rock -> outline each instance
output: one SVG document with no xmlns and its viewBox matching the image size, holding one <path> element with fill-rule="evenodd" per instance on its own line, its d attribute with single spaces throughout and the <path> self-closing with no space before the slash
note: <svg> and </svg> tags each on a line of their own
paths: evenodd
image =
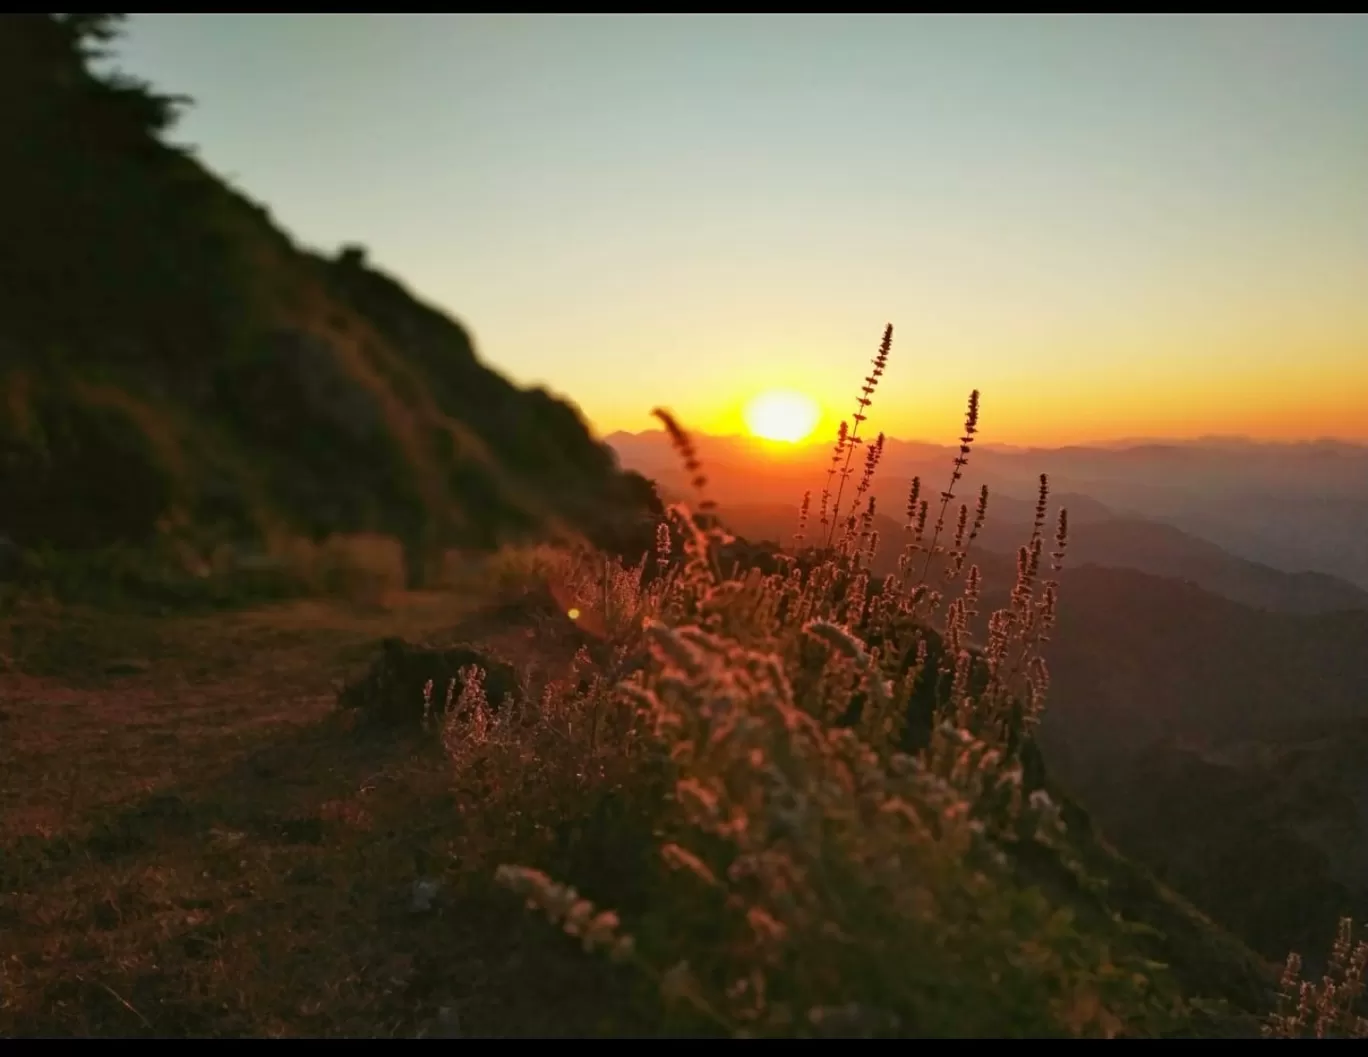
<svg viewBox="0 0 1368 1057">
<path fill-rule="evenodd" d="M 381 642 L 380 654 L 362 677 L 346 686 L 338 695 L 339 707 L 359 710 L 370 718 L 389 726 L 418 726 L 424 717 L 424 687 L 430 679 L 432 686 L 432 706 L 435 713 L 443 707 L 449 683 L 454 680 L 453 695 L 459 695 L 463 685 L 460 673 L 463 668 L 473 665 L 485 670 L 485 692 L 491 706 L 497 709 L 504 697 L 517 692 L 518 682 L 514 666 L 468 644 L 443 648 L 414 644 L 392 637 Z"/>
<path fill-rule="evenodd" d="M 430 911 L 441 887 L 440 882 L 429 879 L 418 879 L 413 882 L 410 896 L 409 911 L 416 914 Z"/>
</svg>

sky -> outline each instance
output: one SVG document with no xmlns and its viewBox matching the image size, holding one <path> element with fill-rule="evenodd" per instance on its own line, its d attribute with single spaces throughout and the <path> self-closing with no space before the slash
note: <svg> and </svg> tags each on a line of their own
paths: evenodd
<svg viewBox="0 0 1368 1057">
<path fill-rule="evenodd" d="M 312 249 L 364 244 L 373 263 L 464 323 L 485 362 L 521 384 L 543 384 L 576 402 L 599 432 L 650 428 L 658 404 L 701 431 L 740 432 L 745 402 L 769 388 L 802 391 L 819 403 L 823 436 L 848 414 L 886 322 L 894 325 L 893 349 L 868 425 L 905 439 L 954 440 L 970 388 L 982 390 L 981 438 L 990 443 L 1057 444 L 1116 438 L 1243 434 L 1269 439 L 1368 436 L 1368 17 L 466 16 L 141 16 L 131 18 L 119 66 L 196 102 L 174 134 Z"/>
</svg>

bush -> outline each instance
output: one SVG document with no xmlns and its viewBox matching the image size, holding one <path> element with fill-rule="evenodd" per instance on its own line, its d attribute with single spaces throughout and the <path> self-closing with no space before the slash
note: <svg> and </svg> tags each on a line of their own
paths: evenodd
<svg viewBox="0 0 1368 1057">
<path fill-rule="evenodd" d="M 972 395 L 960 454 L 934 520 L 914 481 L 907 546 L 898 573 L 874 584 L 867 573 L 872 505 L 864 500 L 883 442 L 867 446 L 862 477 L 850 471 L 858 430 L 888 354 L 889 331 L 860 398 L 855 430 L 842 430 L 820 511 L 818 546 L 786 558 L 782 568 L 721 574 L 718 552 L 731 543 L 706 502 L 672 508 L 654 569 L 543 554 L 537 560 L 571 607 L 589 615 L 606 646 L 599 665 L 582 649 L 569 675 L 518 707 L 495 712 L 481 703 L 478 679 L 465 682 L 463 726 L 447 740 L 460 783 L 476 782 L 482 815 L 519 821 L 499 846 L 525 850 L 524 864 L 499 866 L 497 878 L 590 950 L 637 968 L 656 986 L 680 1030 L 747 1035 L 1110 1036 L 1161 1031 L 1180 1007 L 1163 968 L 1141 958 L 1118 920 L 1084 920 L 1024 879 L 1016 852 L 1029 845 L 1086 885 L 1055 806 L 1022 765 L 1049 678 L 1039 651 L 1054 621 L 1054 583 L 1040 580 L 1047 493 L 1044 477 L 1034 534 L 1022 549 L 1011 606 L 992 616 L 988 645 L 972 652 L 965 634 L 978 597 L 979 572 L 967 559 L 988 501 L 946 520 L 977 427 L 978 393 Z M 903 752 L 908 713 L 931 687 L 927 734 L 916 753 Z M 703 477 L 687 435 L 660 413 L 699 484 Z M 1053 566 L 1062 560 L 1068 519 L 1060 512 Z M 594 898 L 552 879 L 567 868 Z M 576 831 L 569 846 L 547 835 Z"/>
</svg>

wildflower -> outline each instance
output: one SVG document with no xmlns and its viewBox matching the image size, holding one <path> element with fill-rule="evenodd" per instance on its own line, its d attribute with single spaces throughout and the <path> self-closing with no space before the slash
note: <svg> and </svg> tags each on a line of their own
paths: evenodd
<svg viewBox="0 0 1368 1057">
<path fill-rule="evenodd" d="M 661 847 L 660 852 L 663 859 L 671 869 L 683 869 L 691 873 L 710 886 L 716 886 L 718 882 L 715 875 L 704 862 L 691 852 L 675 843 L 667 843 Z"/>
</svg>

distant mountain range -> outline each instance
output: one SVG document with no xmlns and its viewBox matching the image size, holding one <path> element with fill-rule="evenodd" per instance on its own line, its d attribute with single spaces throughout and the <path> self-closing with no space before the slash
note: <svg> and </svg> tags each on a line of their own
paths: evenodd
<svg viewBox="0 0 1368 1057">
<path fill-rule="evenodd" d="M 1063 495 L 1051 501 L 1070 510 L 1071 528 L 1067 564 L 1072 566 L 1091 565 L 1134 570 L 1196 585 L 1212 593 L 1259 609 L 1306 614 L 1368 608 L 1368 591 L 1340 578 L 1320 573 L 1291 573 L 1235 556 L 1211 543 L 1162 522 L 1107 515 L 1104 508 L 1082 496 Z M 797 529 L 799 507 L 779 504 L 726 504 L 720 512 L 733 531 L 748 538 L 788 543 Z M 975 546 L 1002 555 L 1012 555 L 1029 536 L 1034 504 L 997 496 L 990 498 L 990 515 Z M 904 540 L 903 524 L 888 517 L 876 514 L 876 526 L 881 536 L 879 571 L 890 571 Z"/>
<path fill-rule="evenodd" d="M 959 492 L 971 501 L 980 485 L 989 485 L 993 508 L 1005 514 L 1011 499 L 1032 503 L 1039 474 L 1048 472 L 1055 496 L 1066 496 L 1074 524 L 1121 520 L 1130 526 L 1077 537 L 1080 548 L 1099 548 L 1095 561 L 1194 580 L 1215 591 L 1252 604 L 1303 611 L 1361 605 L 1368 586 L 1368 446 L 1332 441 L 1285 445 L 1221 439 L 1178 444 L 1003 450 L 987 446 L 974 452 Z M 767 448 L 748 438 L 695 436 L 715 497 L 724 504 L 781 503 L 797 507 L 805 490 L 820 494 L 831 454 L 826 447 Z M 900 517 L 910 479 L 917 474 L 938 493 L 948 479 L 954 448 L 888 439 L 874 490 L 881 510 Z M 668 485 L 683 485 L 683 476 L 662 432 L 615 433 L 606 438 L 624 465 Z M 1311 575 L 1294 585 L 1276 583 L 1264 570 L 1202 572 L 1220 558 L 1200 541 L 1267 570 Z M 1137 522 L 1178 530 L 1161 540 L 1158 528 L 1138 528 Z M 1118 551 L 1132 547 L 1135 555 L 1127 560 Z"/>
</svg>

